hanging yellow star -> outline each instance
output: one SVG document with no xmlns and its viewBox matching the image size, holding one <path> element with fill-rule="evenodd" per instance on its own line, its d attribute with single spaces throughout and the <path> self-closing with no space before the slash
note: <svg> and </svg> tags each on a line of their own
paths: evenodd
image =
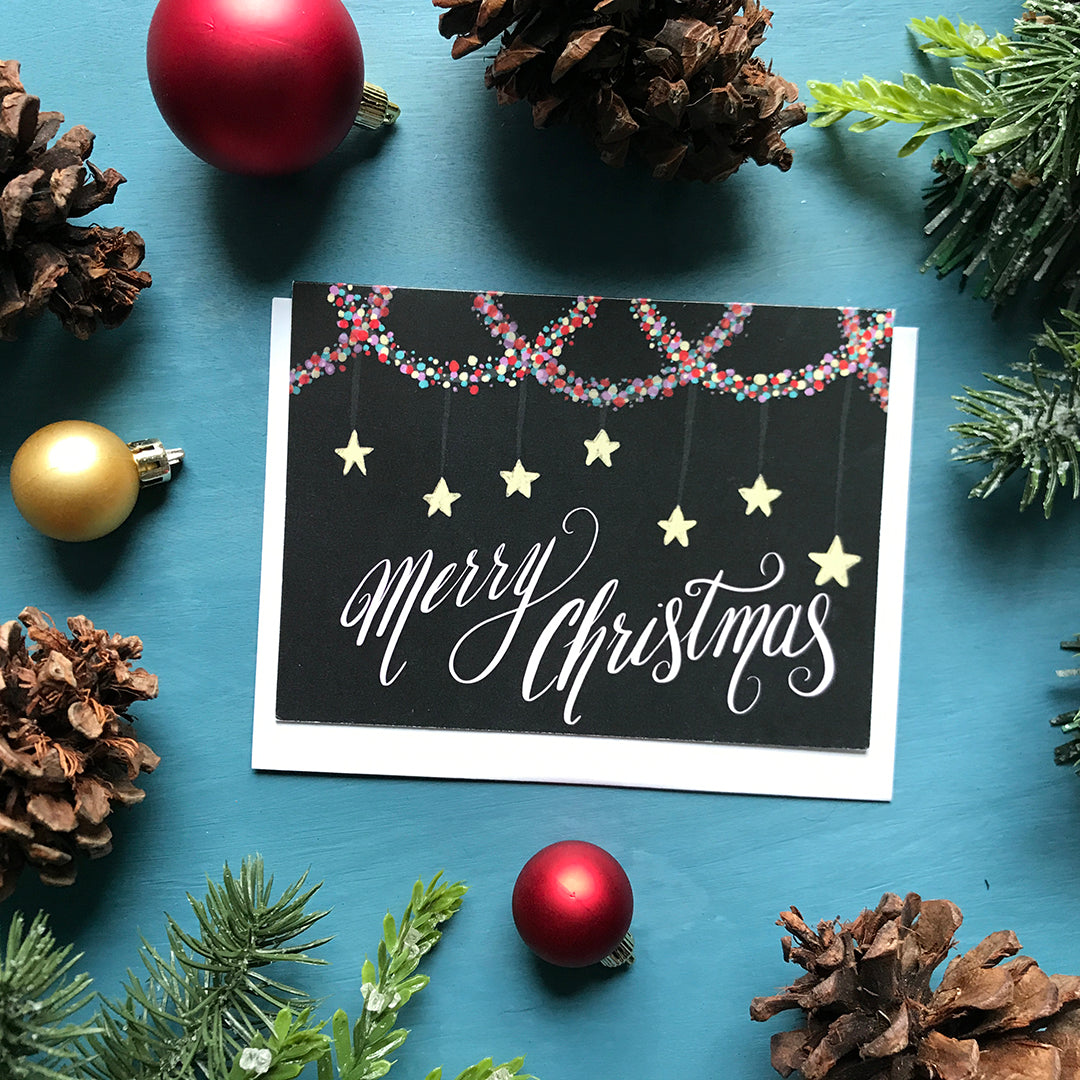
<svg viewBox="0 0 1080 1080">
<path fill-rule="evenodd" d="M 621 443 L 610 439 L 605 429 L 602 428 L 593 439 L 584 439 L 584 445 L 588 451 L 585 465 L 590 466 L 599 458 L 607 468 L 612 466 L 611 455 L 620 447 Z"/>
<path fill-rule="evenodd" d="M 526 499 L 531 497 L 531 483 L 539 478 L 540 474 L 526 470 L 523 465 L 522 461 L 518 459 L 513 469 L 500 471 L 500 476 L 506 484 L 506 497 L 516 492 L 522 493 Z"/>
<path fill-rule="evenodd" d="M 363 447 L 359 445 L 357 432 L 354 428 L 351 434 L 347 446 L 335 448 L 335 453 L 343 459 L 344 463 L 342 475 L 347 475 L 354 464 L 359 469 L 360 473 L 366 476 L 366 466 L 365 459 L 367 455 L 373 451 L 373 447 Z"/>
<path fill-rule="evenodd" d="M 834 579 L 842 587 L 848 587 L 848 570 L 863 560 L 860 556 L 845 552 L 840 536 L 835 535 L 827 552 L 809 552 L 808 557 L 820 567 L 815 580 L 815 585 L 820 586 Z"/>
<path fill-rule="evenodd" d="M 674 538 L 684 547 L 688 547 L 688 531 L 697 525 L 696 519 L 686 519 L 679 505 L 677 505 L 672 512 L 668 519 L 657 521 L 658 526 L 664 530 L 663 542 L 666 547 Z"/>
<path fill-rule="evenodd" d="M 440 477 L 433 492 L 422 495 L 423 500 L 428 503 L 428 512 L 426 516 L 430 517 L 440 511 L 450 518 L 452 504 L 461 497 L 460 493 L 450 491 L 444 477 Z"/>
<path fill-rule="evenodd" d="M 763 475 L 759 474 L 752 487 L 746 487 L 738 489 L 740 495 L 747 503 L 745 514 L 750 515 L 755 509 L 759 509 L 766 517 L 771 516 L 772 509 L 771 503 L 782 494 L 782 490 L 769 488 L 764 479 Z"/>
</svg>

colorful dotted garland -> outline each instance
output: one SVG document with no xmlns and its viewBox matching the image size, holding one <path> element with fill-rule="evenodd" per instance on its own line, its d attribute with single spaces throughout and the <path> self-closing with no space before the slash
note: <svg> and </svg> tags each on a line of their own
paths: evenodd
<svg viewBox="0 0 1080 1080">
<path fill-rule="evenodd" d="M 423 388 L 439 387 L 477 394 L 483 384 L 500 383 L 514 386 L 520 378 L 531 377 L 554 393 L 583 404 L 620 408 L 658 397 L 670 397 L 679 386 L 696 385 L 715 393 L 730 393 L 738 400 L 765 401 L 814 395 L 840 378 L 853 375 L 868 388 L 871 398 L 885 410 L 888 399 L 888 368 L 873 358 L 879 347 L 892 338 L 893 313 L 844 308 L 839 311 L 840 347 L 802 368 L 746 376 L 718 364 L 713 356 L 732 344 L 754 310 L 751 304 L 729 304 L 715 327 L 692 345 L 650 299 L 631 300 L 631 312 L 650 345 L 666 361 L 656 374 L 624 381 L 579 376 L 562 362 L 563 351 L 574 344 L 574 334 L 593 325 L 601 297 L 579 297 L 568 312 L 546 325 L 530 341 L 501 307 L 499 292 L 477 293 L 471 307 L 502 348 L 501 356 L 444 361 L 431 356 L 423 357 L 400 346 L 385 321 L 393 295 L 391 286 L 373 287 L 364 298 L 346 284 L 331 285 L 326 300 L 337 309 L 338 343 L 313 354 L 290 372 L 290 391 L 295 394 L 321 377 L 343 371 L 351 357 L 366 354 L 395 367 Z"/>
</svg>

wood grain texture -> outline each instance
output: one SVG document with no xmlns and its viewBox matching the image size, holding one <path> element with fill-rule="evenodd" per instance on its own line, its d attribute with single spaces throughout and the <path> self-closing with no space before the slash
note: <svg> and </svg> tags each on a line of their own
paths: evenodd
<svg viewBox="0 0 1080 1080">
<path fill-rule="evenodd" d="M 118 819 L 115 853 L 84 868 L 75 889 L 48 892 L 28 882 L 17 904 L 51 911 L 58 934 L 77 943 L 103 992 L 114 992 L 134 955 L 136 929 L 161 942 L 161 917 L 228 861 L 259 850 L 282 882 L 310 867 L 333 914 L 332 970 L 318 973 L 331 1006 L 358 1006 L 360 961 L 374 949 L 385 908 L 401 909 L 413 879 L 441 869 L 473 886 L 462 911 L 427 967 L 434 981 L 403 1018 L 414 1028 L 393 1075 L 421 1076 L 441 1062 L 449 1075 L 489 1052 L 500 1060 L 525 1051 L 529 1069 L 545 1080 L 597 1077 L 767 1080 L 769 1027 L 748 1021 L 748 1001 L 794 976 L 781 960 L 775 914 L 794 901 L 809 919 L 852 915 L 887 890 L 953 898 L 966 914 L 961 944 L 1010 926 L 1046 970 L 1080 973 L 1080 946 L 1069 919 L 1080 884 L 1076 844 L 1080 780 L 1052 765 L 1048 717 L 1075 700 L 1054 681 L 1059 639 L 1077 629 L 1078 509 L 1061 499 L 1053 521 L 1016 513 L 1018 486 L 983 504 L 965 498 L 976 476 L 948 463 L 954 392 L 1022 358 L 1052 299 L 1025 300 L 993 317 L 990 309 L 915 269 L 926 253 L 919 191 L 929 177 L 929 149 L 903 162 L 894 157 L 903 133 L 794 130 L 795 167 L 786 175 L 749 166 L 721 187 L 658 186 L 636 169 L 607 170 L 573 131 L 534 132 L 524 108 L 500 109 L 483 87 L 483 57 L 453 62 L 426 3 L 347 1 L 364 39 L 369 78 L 387 85 L 404 110 L 397 131 L 352 137 L 324 164 L 295 179 L 262 183 L 218 174 L 195 159 L 165 129 L 148 90 L 143 55 L 149 0 L 8 0 L 2 44 L 45 105 L 96 131 L 95 162 L 121 170 L 129 181 L 96 219 L 142 232 L 154 281 L 125 327 L 80 344 L 43 319 L 0 348 L 0 481 L 24 437 L 51 420 L 85 416 L 130 438 L 157 434 L 189 453 L 172 489 L 145 493 L 131 522 L 106 540 L 69 548 L 32 533 L 5 496 L 0 501 L 0 614 L 7 619 L 31 602 L 59 618 L 82 612 L 107 629 L 141 635 L 162 696 L 139 711 L 142 735 L 164 758 L 142 806 Z M 349 278 L 405 285 L 827 305 L 896 306 L 900 322 L 921 327 L 895 798 L 886 805 L 541 786 L 252 774 L 248 766 L 261 517 L 266 351 L 271 299 L 297 279 Z M 586 977 L 544 969 L 518 942 L 508 911 L 517 869 L 543 844 L 574 835 L 602 844 L 621 860 L 635 888 L 638 964 L 627 973 Z M 780 0 L 763 55 L 794 82 L 924 69 L 905 27 L 909 4 Z M 992 29 L 1009 29 L 1016 4 L 970 0 L 959 13 Z"/>
</svg>

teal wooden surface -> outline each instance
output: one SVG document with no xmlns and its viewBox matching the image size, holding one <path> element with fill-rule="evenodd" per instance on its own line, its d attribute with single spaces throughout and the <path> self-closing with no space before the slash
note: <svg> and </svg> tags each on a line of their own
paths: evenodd
<svg viewBox="0 0 1080 1080">
<path fill-rule="evenodd" d="M 77 343 L 47 317 L 0 347 L 0 480 L 21 440 L 50 420 L 85 416 L 129 438 L 157 434 L 189 455 L 171 488 L 145 493 L 127 526 L 93 545 L 62 546 L 33 533 L 0 497 L 0 614 L 7 619 L 31 603 L 59 618 L 82 612 L 109 630 L 144 637 L 146 666 L 161 677 L 161 697 L 139 709 L 141 734 L 164 758 L 141 807 L 117 816 L 115 853 L 83 867 L 76 887 L 51 892 L 27 880 L 5 909 L 46 907 L 107 994 L 117 990 L 140 931 L 161 942 L 161 917 L 228 861 L 259 851 L 282 882 L 309 868 L 332 912 L 331 970 L 316 974 L 331 1006 L 358 1006 L 360 961 L 375 948 L 383 912 L 402 907 L 413 879 L 441 870 L 472 885 L 465 906 L 427 966 L 433 982 L 402 1017 L 413 1030 L 393 1075 L 420 1078 L 439 1063 L 452 1075 L 480 1056 L 526 1054 L 529 1069 L 542 1078 L 769 1077 L 768 1027 L 748 1021 L 748 1001 L 798 974 L 781 962 L 775 914 L 793 902 L 810 918 L 852 916 L 887 890 L 953 898 L 965 912 L 961 945 L 1008 926 L 1047 970 L 1080 973 L 1080 947 L 1071 919 L 1080 880 L 1076 843 L 1080 781 L 1050 761 L 1055 738 L 1046 719 L 1078 700 L 1055 679 L 1059 639 L 1080 628 L 1076 589 L 1080 510 L 1062 499 L 1052 521 L 1016 513 L 1016 484 L 984 504 L 965 497 L 977 475 L 949 463 L 954 392 L 1023 357 L 1053 298 L 1028 297 L 999 313 L 915 269 L 925 256 L 920 191 L 929 176 L 929 151 L 898 161 L 903 132 L 794 131 L 795 167 L 786 175 L 749 166 L 720 187 L 659 186 L 636 169 L 607 170 L 573 131 L 534 132 L 524 108 L 500 109 L 483 86 L 483 58 L 452 61 L 427 4 L 347 2 L 361 30 L 370 78 L 389 87 L 404 112 L 397 130 L 351 139 L 322 165 L 292 180 L 254 181 L 218 174 L 191 156 L 163 125 L 149 92 L 142 51 L 153 5 L 143 0 L 9 0 L 4 9 L 3 56 L 21 59 L 27 88 L 97 134 L 94 162 L 119 169 L 129 181 L 95 219 L 142 232 L 154 281 L 123 328 Z M 266 353 L 271 298 L 299 279 L 343 279 L 421 286 L 891 307 L 921 334 L 911 496 L 895 796 L 883 805 L 575 787 L 252 774 L 249 761 L 261 515 Z M 635 888 L 638 964 L 608 977 L 546 970 L 519 943 L 509 917 L 516 871 L 539 846 L 567 836 L 593 840 L 620 858 Z M 853 4 L 780 1 L 762 54 L 794 82 L 925 69 L 904 26 L 913 9 L 898 0 Z M 1007 31 L 1018 8 L 1001 0 L 971 0 L 952 14 Z"/>
</svg>

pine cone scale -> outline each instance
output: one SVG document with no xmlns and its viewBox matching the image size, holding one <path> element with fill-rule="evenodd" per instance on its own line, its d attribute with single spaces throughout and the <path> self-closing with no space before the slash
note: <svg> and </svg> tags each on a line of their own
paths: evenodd
<svg viewBox="0 0 1080 1080">
<path fill-rule="evenodd" d="M 112 852 L 112 830 L 102 822 L 95 825 L 87 823 L 81 823 L 75 837 L 75 841 L 79 850 L 92 858 L 100 858 Z"/>
<path fill-rule="evenodd" d="M 929 1075 L 944 1080 L 976 1080 L 979 1074 L 980 1049 L 975 1039 L 963 1040 L 955 1040 L 936 1031 L 929 1031 L 920 1045 L 917 1055 L 917 1061 L 929 1070 Z"/>
<path fill-rule="evenodd" d="M 33 836 L 33 829 L 25 822 L 10 817 L 6 814 L 0 813 L 0 835 L 7 837 L 11 837 L 30 840 Z"/>
<path fill-rule="evenodd" d="M 0 106 L 0 136 L 11 145 L 29 144 L 35 136 L 38 123 L 40 102 L 38 98 L 22 92 L 7 94 Z"/>
<path fill-rule="evenodd" d="M 77 818 L 72 804 L 58 797 L 40 792 L 27 799 L 27 812 L 32 819 L 53 832 L 62 833 L 73 832 L 77 826 Z"/>
<path fill-rule="evenodd" d="M 830 1025 L 826 1033 L 809 1054 L 800 1069 L 805 1080 L 824 1080 L 839 1061 L 854 1049 L 871 1042 L 879 1036 L 882 1025 L 868 1014 L 848 1013 L 841 1016 Z"/>
<path fill-rule="evenodd" d="M 36 866 L 49 867 L 56 867 L 65 865 L 72 861 L 71 853 L 41 842 L 37 842 L 27 845 L 26 850 L 27 859 Z"/>
<path fill-rule="evenodd" d="M 111 811 L 110 803 L 107 789 L 99 782 L 91 778 L 82 778 L 76 782 L 74 809 L 80 820 L 87 825 L 94 826 L 102 824 Z"/>
<path fill-rule="evenodd" d="M 899 1054 L 908 1048 L 910 1041 L 911 1023 L 909 1010 L 906 1003 L 902 1003 L 886 1029 L 861 1047 L 860 1056 L 871 1059 L 892 1057 Z"/>
<path fill-rule="evenodd" d="M 670 49 L 680 60 L 682 77 L 689 80 L 720 51 L 722 38 L 718 29 L 696 19 L 682 18 L 667 20 L 655 39 Z"/>
</svg>

